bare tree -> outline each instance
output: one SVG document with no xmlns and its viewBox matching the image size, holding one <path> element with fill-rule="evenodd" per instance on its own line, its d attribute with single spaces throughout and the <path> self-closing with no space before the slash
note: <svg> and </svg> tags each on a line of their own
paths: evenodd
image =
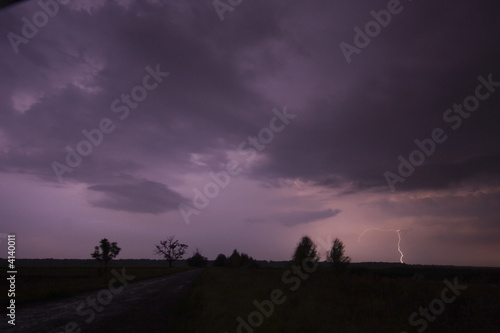
<svg viewBox="0 0 500 333">
<path fill-rule="evenodd" d="M 102 238 L 99 246 L 95 246 L 94 252 L 90 254 L 93 258 L 99 261 L 103 261 L 104 265 L 105 270 L 106 269 L 108 262 L 114 258 L 118 255 L 121 249 L 121 248 L 118 247 L 116 242 L 110 243 L 106 238 Z M 99 249 L 100 247 L 101 251 Z"/>
<path fill-rule="evenodd" d="M 172 266 L 172 262 L 182 258 L 185 252 L 188 245 L 180 243 L 179 241 L 175 239 L 175 235 L 169 237 L 165 240 L 161 241 L 159 245 L 156 245 L 155 254 L 163 256 L 168 262 L 170 267 Z"/>
</svg>

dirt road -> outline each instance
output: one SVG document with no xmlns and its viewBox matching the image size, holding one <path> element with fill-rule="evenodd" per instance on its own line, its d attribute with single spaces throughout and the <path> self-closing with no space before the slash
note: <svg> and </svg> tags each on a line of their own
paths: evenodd
<svg viewBox="0 0 500 333">
<path fill-rule="evenodd" d="M 92 305 L 91 300 L 98 299 L 98 291 L 90 292 L 73 297 L 56 301 L 38 304 L 24 308 L 19 308 L 16 312 L 16 326 L 8 325 L 4 317 L 0 323 L 0 332 L 47 333 L 65 333 L 132 332 L 168 332 L 173 320 L 173 311 L 188 294 L 189 288 L 201 274 L 202 269 L 196 269 L 167 276 L 133 283 L 128 283 L 124 286 L 116 284 L 116 290 L 123 287 L 120 291 L 113 294 L 112 299 L 103 297 L 112 293 L 103 291 L 100 296 L 104 302 Z"/>
</svg>

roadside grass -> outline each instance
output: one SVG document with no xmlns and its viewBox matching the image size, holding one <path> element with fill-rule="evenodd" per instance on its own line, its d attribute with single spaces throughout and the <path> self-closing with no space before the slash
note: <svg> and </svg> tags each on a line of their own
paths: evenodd
<svg viewBox="0 0 500 333">
<path fill-rule="evenodd" d="M 209 267 L 204 272 L 191 291 L 190 297 L 178 310 L 176 316 L 178 320 L 173 332 L 219 332 L 238 332 L 238 317 L 243 318 L 248 324 L 248 316 L 257 309 L 252 301 L 269 300 L 271 291 L 281 289 L 286 299 L 282 304 L 274 305 L 274 311 L 269 317 L 263 316 L 263 323 L 259 326 L 241 329 L 239 333 L 268 332 L 319 332 L 396 332 L 417 332 L 416 327 L 409 324 L 409 316 L 421 307 L 429 307 L 429 303 L 440 296 L 444 286 L 443 279 L 431 279 L 415 280 L 408 277 L 388 277 L 376 270 L 349 271 L 342 273 L 326 267 L 320 267 L 301 283 L 295 292 L 290 289 L 296 284 L 283 281 L 282 274 L 288 269 L 284 268 L 265 268 L 253 270 Z M 500 322 L 496 313 L 500 307 L 500 290 L 494 286 L 483 284 L 467 284 L 468 288 L 451 304 L 446 304 L 445 310 L 427 325 L 426 332 L 498 332 Z M 453 281 L 455 276 L 447 276 L 448 280 Z M 459 284 L 466 283 L 459 280 Z"/>
<path fill-rule="evenodd" d="M 53 300 L 77 295 L 79 293 L 107 288 L 110 280 L 115 276 L 111 273 L 114 268 L 120 275 L 122 270 L 122 266 L 110 267 L 104 272 L 99 267 L 77 267 L 73 266 L 57 267 L 19 267 L 16 277 L 16 305 L 22 305 L 35 302 Z M 130 283 L 146 279 L 153 278 L 185 271 L 192 268 L 186 267 L 175 267 L 149 266 L 145 267 L 137 266 L 126 266 L 125 271 L 127 275 L 135 276 L 134 280 Z M 8 287 L 4 287 L 5 292 L 2 295 L 2 305 L 7 304 L 7 291 Z M 2 282 L 3 285 L 7 286 L 6 282 Z"/>
</svg>

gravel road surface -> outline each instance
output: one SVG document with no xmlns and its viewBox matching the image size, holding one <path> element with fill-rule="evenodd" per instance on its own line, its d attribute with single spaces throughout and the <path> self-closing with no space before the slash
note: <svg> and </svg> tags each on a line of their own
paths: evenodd
<svg viewBox="0 0 500 333">
<path fill-rule="evenodd" d="M 136 282 L 129 282 L 134 279 L 127 277 L 126 270 L 117 269 L 117 278 L 112 286 L 113 290 L 105 289 L 101 292 L 97 291 L 89 292 L 65 299 L 38 304 L 16 309 L 16 326 L 9 325 L 5 316 L 0 323 L 0 332 L 45 333 L 80 333 L 115 332 L 168 332 L 173 320 L 173 311 L 188 294 L 189 289 L 201 274 L 202 269 L 197 269 L 157 278 Z M 102 300 L 92 305 L 92 300 Z M 120 284 L 120 278 L 125 282 Z"/>
</svg>

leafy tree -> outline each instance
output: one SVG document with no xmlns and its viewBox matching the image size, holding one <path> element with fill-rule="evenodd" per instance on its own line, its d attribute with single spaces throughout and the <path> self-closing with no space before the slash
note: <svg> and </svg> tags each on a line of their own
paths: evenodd
<svg viewBox="0 0 500 333">
<path fill-rule="evenodd" d="M 242 267 L 251 268 L 259 268 L 257 261 L 246 253 L 240 253 L 235 249 L 229 258 L 224 255 L 225 254 L 220 253 L 214 261 L 214 266 L 219 267 L 223 267 L 238 268 Z"/>
<path fill-rule="evenodd" d="M 319 261 L 319 256 L 316 250 L 316 246 L 308 236 L 303 236 L 297 247 L 293 256 L 293 262 L 296 264 L 301 265 L 303 261 L 307 258 L 309 258 L 314 261 Z"/>
<path fill-rule="evenodd" d="M 350 262 L 350 257 L 344 255 L 345 249 L 345 247 L 342 241 L 337 238 L 336 238 L 333 243 L 330 251 L 327 251 L 327 261 L 331 263 L 333 267 L 342 267 L 348 265 Z"/>
<path fill-rule="evenodd" d="M 259 266 L 257 262 L 253 257 L 249 256 L 245 253 L 242 253 L 241 255 L 241 259 L 240 263 L 241 267 L 252 268 L 259 268 Z"/>
<path fill-rule="evenodd" d="M 233 268 L 236 268 L 241 266 L 241 257 L 237 250 L 235 249 L 229 258 L 229 266 Z"/>
<path fill-rule="evenodd" d="M 227 266 L 227 262 L 228 260 L 226 256 L 220 252 L 214 261 L 214 266 L 219 267 L 223 267 Z"/>
<path fill-rule="evenodd" d="M 186 260 L 189 266 L 198 267 L 206 267 L 208 263 L 208 259 L 206 257 L 202 256 L 201 251 L 198 249 L 196 249 L 196 250 L 192 257 L 191 257 Z"/>
<path fill-rule="evenodd" d="M 168 262 L 170 267 L 172 267 L 172 262 L 182 258 L 185 252 L 188 245 L 180 243 L 179 241 L 175 239 L 175 235 L 167 238 L 166 240 L 160 241 L 160 244 L 156 245 L 155 254 L 163 256 Z"/>
<path fill-rule="evenodd" d="M 247 266 L 250 262 L 251 261 L 251 257 L 250 257 L 245 253 L 241 253 L 240 262 L 240 264 L 242 267 Z"/>
<path fill-rule="evenodd" d="M 95 246 L 94 251 L 91 255 L 93 258 L 99 261 L 103 261 L 104 267 L 104 269 L 106 269 L 108 262 L 114 258 L 118 255 L 121 249 L 121 248 L 118 247 L 116 242 L 110 243 L 106 238 L 102 238 L 99 246 Z"/>
</svg>

